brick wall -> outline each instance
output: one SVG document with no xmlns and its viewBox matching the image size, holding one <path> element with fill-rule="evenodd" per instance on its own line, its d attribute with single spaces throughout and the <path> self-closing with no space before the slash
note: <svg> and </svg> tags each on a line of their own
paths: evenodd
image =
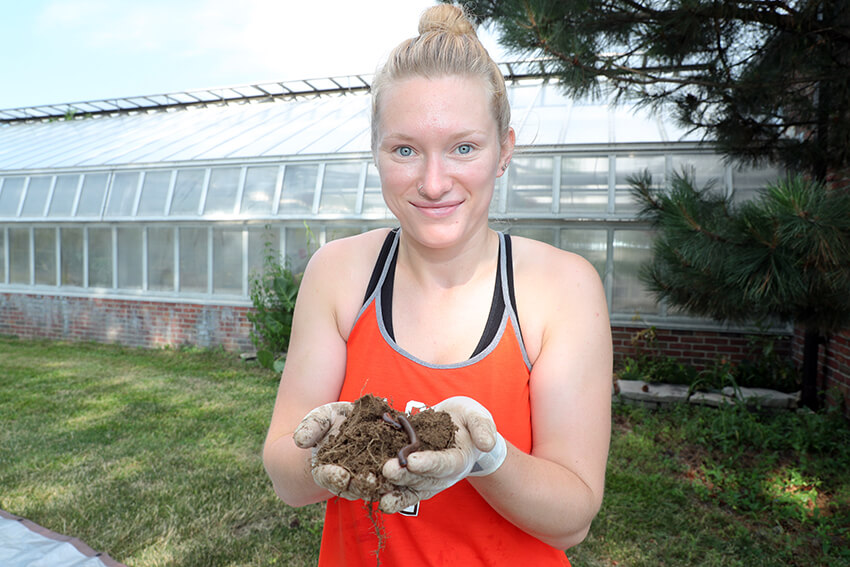
<svg viewBox="0 0 850 567">
<path fill-rule="evenodd" d="M 850 417 L 850 329 L 845 331 L 828 335 L 820 346 L 819 353 L 818 375 L 820 380 L 819 389 L 825 393 L 827 405 L 843 407 L 846 414 Z M 804 337 L 804 329 L 796 329 L 793 340 L 793 359 L 798 366 L 802 365 Z"/>
<path fill-rule="evenodd" d="M 245 316 L 251 307 L 158 302 L 146 300 L 139 300 L 18 294 L 0 294 L 0 334 L 12 335 L 24 338 L 47 338 L 74 341 L 91 341 L 149 348 L 154 347 L 190 345 L 209 348 L 221 346 L 230 351 L 239 352 L 253 349 L 250 339 L 251 324 Z"/>
<path fill-rule="evenodd" d="M 714 365 L 718 360 L 725 358 L 730 362 L 738 362 L 744 359 L 749 351 L 749 334 L 729 332 L 655 328 L 654 351 L 651 350 L 646 340 L 640 340 L 635 343 L 635 338 L 641 331 L 645 332 L 647 327 L 624 327 L 612 326 L 615 363 L 629 357 L 636 357 L 641 348 L 646 352 L 657 352 L 662 355 L 670 356 L 682 362 L 701 369 Z M 784 337 L 777 337 L 777 351 L 780 355 L 791 356 L 791 339 Z"/>
</svg>

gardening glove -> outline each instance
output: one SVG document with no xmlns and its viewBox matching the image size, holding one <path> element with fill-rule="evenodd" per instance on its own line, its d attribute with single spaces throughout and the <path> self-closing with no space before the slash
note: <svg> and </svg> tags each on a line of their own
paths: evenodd
<svg viewBox="0 0 850 567">
<path fill-rule="evenodd" d="M 419 501 L 430 498 L 468 476 L 483 476 L 491 474 L 499 468 L 506 458 L 507 448 L 505 440 L 498 432 L 491 413 L 473 398 L 458 396 L 444 400 L 432 408 L 436 411 L 443 411 L 449 413 L 456 427 L 454 447 L 438 451 L 420 451 L 409 454 L 407 467 L 401 467 L 398 459 L 391 459 L 384 465 L 382 473 L 396 488 L 382 497 L 379 508 L 386 513 L 395 513 Z"/>
<path fill-rule="evenodd" d="M 318 485 L 336 495 L 349 500 L 358 500 L 373 494 L 378 483 L 377 475 L 373 474 L 352 476 L 348 470 L 343 467 L 335 465 L 316 465 L 316 455 L 321 446 L 333 435 L 337 434 L 342 423 L 351 415 L 354 405 L 350 402 L 333 402 L 315 408 L 304 417 L 293 434 L 293 440 L 298 447 L 312 449 L 311 472 L 314 480 Z"/>
</svg>

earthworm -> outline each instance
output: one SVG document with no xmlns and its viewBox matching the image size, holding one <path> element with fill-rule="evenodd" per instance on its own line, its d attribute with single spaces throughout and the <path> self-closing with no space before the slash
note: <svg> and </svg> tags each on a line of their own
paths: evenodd
<svg viewBox="0 0 850 567">
<path fill-rule="evenodd" d="M 407 457 L 412 453 L 416 451 L 420 448 L 421 443 L 416 434 L 412 426 L 405 416 L 399 414 L 396 421 L 388 411 L 382 415 L 382 419 L 396 429 L 403 429 L 409 438 L 410 442 L 399 450 L 397 456 L 401 467 L 406 467 L 408 462 Z"/>
</svg>

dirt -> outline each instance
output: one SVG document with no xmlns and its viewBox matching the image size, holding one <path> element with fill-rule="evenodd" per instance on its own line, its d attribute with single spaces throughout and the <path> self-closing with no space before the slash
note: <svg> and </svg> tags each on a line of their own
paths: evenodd
<svg viewBox="0 0 850 567">
<path fill-rule="evenodd" d="M 393 410 L 386 401 L 371 394 L 367 394 L 355 401 L 353 412 L 342 424 L 338 433 L 330 438 L 317 452 L 315 464 L 335 464 L 346 468 L 352 475 L 353 483 L 357 477 L 365 478 L 371 471 L 378 479 L 377 488 L 369 494 L 369 502 L 379 502 L 381 494 L 391 488 L 391 483 L 384 478 L 381 471 L 384 464 L 389 459 L 396 458 L 399 450 L 410 443 L 408 436 L 403 430 L 396 429 L 381 417 L 386 411 L 397 421 L 399 415 L 406 416 L 421 442 L 420 450 L 443 450 L 453 446 L 456 427 L 448 413 L 429 408 L 409 415 Z"/>
</svg>

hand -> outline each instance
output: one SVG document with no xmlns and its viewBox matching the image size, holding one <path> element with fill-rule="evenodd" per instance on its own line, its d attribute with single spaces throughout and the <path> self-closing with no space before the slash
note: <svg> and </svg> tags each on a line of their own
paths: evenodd
<svg viewBox="0 0 850 567">
<path fill-rule="evenodd" d="M 328 464 L 316 466 L 316 454 L 323 444 L 333 435 L 337 434 L 341 425 L 353 412 L 353 402 L 334 402 L 317 407 L 306 415 L 293 434 L 293 440 L 297 446 L 304 449 L 312 448 L 311 472 L 315 482 L 320 486 L 333 493 L 349 500 L 368 499 L 368 495 L 373 494 L 378 483 L 376 475 L 371 473 L 364 477 L 359 475 L 352 478 L 350 472 L 341 466 Z"/>
<path fill-rule="evenodd" d="M 505 460 L 507 451 L 505 439 L 498 433 L 493 417 L 485 407 L 469 397 L 457 396 L 445 400 L 434 406 L 434 410 L 448 412 L 456 426 L 454 448 L 438 451 L 421 451 L 412 453 L 408 458 L 407 467 L 401 467 L 397 459 L 389 460 L 383 467 L 383 474 L 396 488 L 381 498 L 380 509 L 387 513 L 395 513 L 417 502 L 431 497 L 468 476 L 484 476 L 495 472 Z"/>
</svg>

